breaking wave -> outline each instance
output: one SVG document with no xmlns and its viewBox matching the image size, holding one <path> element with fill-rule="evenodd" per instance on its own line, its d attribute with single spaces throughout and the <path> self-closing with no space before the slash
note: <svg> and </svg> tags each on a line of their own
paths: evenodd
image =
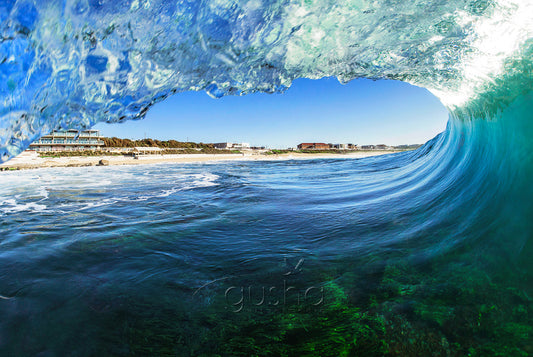
<svg viewBox="0 0 533 357">
<path fill-rule="evenodd" d="M 385 197 L 404 196 L 417 191 L 420 199 L 412 202 L 429 205 L 443 195 L 445 199 L 439 209 L 471 207 L 468 203 L 476 202 L 475 214 L 498 201 L 514 197 L 532 197 L 528 182 L 531 172 L 531 119 L 533 32 L 533 4 L 527 1 L 489 0 L 407 3 L 395 1 L 366 2 L 340 1 L 173 1 L 151 0 L 116 1 L 98 0 L 39 1 L 21 0 L 2 3 L 0 7 L 2 39 L 0 43 L 0 161 L 6 161 L 27 147 L 31 141 L 53 129 L 86 128 L 98 122 L 117 122 L 142 118 L 153 104 L 176 92 L 205 90 L 210 96 L 241 95 L 258 91 L 269 92 L 284 91 L 295 78 L 318 78 L 335 75 L 342 83 L 358 77 L 399 80 L 427 88 L 438 97 L 451 113 L 447 129 L 404 162 L 405 186 L 383 190 Z M 530 229 L 515 231 L 520 247 L 525 245 Z M 513 213 L 520 218 L 530 206 L 521 204 Z"/>
<path fill-rule="evenodd" d="M 414 152 L 359 161 L 349 168 L 350 185 L 322 181 L 315 188 L 328 193 L 322 198 L 302 194 L 294 197 L 304 202 L 305 223 L 291 225 L 279 212 L 292 206 L 281 206 L 262 184 L 239 187 L 238 194 L 230 183 L 213 207 L 225 207 L 255 188 L 275 203 L 260 206 L 255 195 L 247 203 L 256 214 L 248 220 L 240 207 L 212 218 L 229 224 L 221 229 L 216 226 L 193 242 L 200 245 L 207 239 L 198 256 L 213 254 L 213 261 L 231 261 L 221 268 L 207 259 L 205 265 L 190 264 L 193 276 L 205 266 L 205 273 L 195 287 L 204 287 L 208 278 L 221 279 L 208 269 L 221 273 L 258 260 L 255 243 L 271 232 L 274 243 L 264 245 L 264 252 L 278 253 L 291 250 L 293 234 L 276 240 L 276 224 L 302 230 L 319 248 L 309 248 L 309 255 L 319 254 L 332 265 L 319 265 L 314 275 L 345 288 L 350 304 L 363 295 L 367 310 L 385 316 L 395 311 L 428 322 L 429 329 L 437 326 L 450 341 L 473 337 L 462 344 L 459 355 L 466 354 L 470 345 L 484 341 L 483 348 L 494 348 L 492 340 L 507 341 L 500 355 L 509 355 L 508 345 L 531 352 L 531 322 L 524 311 L 531 308 L 533 235 L 533 140 L 533 2 L 513 0 L 342 1 L 250 0 L 229 1 L 105 0 L 20 0 L 0 2 L 0 161 L 6 161 L 26 148 L 32 141 L 56 128 L 88 128 L 98 122 L 117 122 L 143 118 L 149 108 L 170 95 L 185 91 L 204 91 L 214 97 L 286 90 L 294 79 L 336 76 L 343 84 L 355 78 L 396 79 L 429 89 L 448 108 L 450 115 L 446 130 Z M 48 209 L 37 186 L 34 199 L 7 195 L 0 200 L 0 213 L 6 215 L 45 213 Z M 216 186 L 215 177 L 188 177 L 183 184 L 153 188 L 151 197 L 171 197 L 178 190 Z M 344 273 L 332 256 L 348 251 L 343 270 L 356 270 L 353 251 L 368 248 L 368 261 L 383 264 L 358 275 Z M 417 274 L 389 265 L 389 256 L 398 252 L 424 267 L 430 257 L 433 269 Z M 246 320 L 222 329 L 220 345 L 203 347 L 217 349 L 231 339 L 227 335 L 241 322 L 241 335 L 256 330 L 261 337 L 269 333 Z M 338 331 L 335 319 L 346 314 L 345 304 L 335 305 L 336 310 L 319 321 L 331 332 Z M 330 216 L 313 210 L 333 201 L 335 207 L 357 208 L 359 216 L 344 215 L 340 209 Z M 241 247 L 226 238 L 241 233 L 243 246 L 251 245 L 252 257 L 239 261 Z M 268 341 L 284 340 L 289 344 L 306 335 L 314 352 L 314 334 L 286 335 Z M 493 273 L 513 288 L 497 288 L 487 273 Z M 291 189 L 314 191 L 312 184 L 302 180 Z M 284 316 L 279 320 L 292 332 L 294 317 Z M 147 306 L 140 298 L 138 312 L 160 300 L 147 297 Z M 378 325 L 376 336 L 393 326 L 394 315 L 386 325 Z M 172 217 L 183 207 L 173 201 L 167 213 Z M 403 340 L 410 325 L 396 323 Z M 206 316 L 204 331 L 217 326 Z M 341 340 L 329 337 L 323 339 L 324 347 Z M 391 301 L 391 282 L 395 284 L 396 305 Z M 304 327 L 305 331 L 318 321 L 314 315 Z M 471 268 L 470 264 L 489 267 L 481 272 Z M 358 342 L 366 337 L 364 320 Z M 482 350 L 479 355 L 497 355 L 493 350 Z M 203 229 L 190 228 L 190 235 L 203 233 Z M 327 173 L 339 166 L 335 163 L 326 165 Z M 423 335 L 421 346 L 435 336 Z M 187 319 L 178 329 L 200 319 Z M 458 293 L 478 299 L 457 299 Z M 360 316 L 359 310 L 350 310 L 349 316 Z M 221 246 L 218 258 L 211 247 Z M 270 270 L 266 270 L 262 280 L 268 282 Z M 161 312 L 170 306 L 162 299 Z M 443 301 L 454 301 L 446 311 Z M 456 254 L 438 262 L 445 253 Z M 112 205 L 114 201 L 101 200 L 100 204 Z M 150 334 L 134 335 L 138 341 Z M 262 281 L 251 273 L 250 281 Z M 366 277 L 363 288 L 357 279 Z M 11 259 L 7 269 L 18 264 Z M 478 330 L 485 320 L 487 330 Z M 160 248 L 171 249 L 171 241 Z M 246 230 L 252 223 L 260 228 Z M 194 344 L 190 351 L 202 350 Z M 370 283 L 377 278 L 383 285 Z M 225 315 L 216 321 L 229 321 Z M 428 295 L 436 298 L 426 303 Z"/>
</svg>

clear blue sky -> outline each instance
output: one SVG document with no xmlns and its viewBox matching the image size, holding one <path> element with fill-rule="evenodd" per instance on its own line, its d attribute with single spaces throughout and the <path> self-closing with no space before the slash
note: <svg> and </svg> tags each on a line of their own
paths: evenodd
<svg viewBox="0 0 533 357">
<path fill-rule="evenodd" d="M 342 86 L 334 77 L 318 80 L 298 79 L 284 94 L 253 94 L 241 97 L 229 96 L 214 100 L 204 92 L 193 92 L 179 93 L 152 107 L 145 119 L 118 124 L 101 123 L 95 126 L 105 136 L 135 139 L 146 137 L 163 140 L 174 139 L 181 141 L 209 142 L 248 142 L 253 145 L 274 148 L 294 147 L 301 142 L 313 142 L 369 144 L 387 144 L 391 145 L 423 143 L 444 130 L 448 116 L 447 111 L 434 96 L 424 89 L 396 81 L 375 81 L 359 79 Z"/>
</svg>

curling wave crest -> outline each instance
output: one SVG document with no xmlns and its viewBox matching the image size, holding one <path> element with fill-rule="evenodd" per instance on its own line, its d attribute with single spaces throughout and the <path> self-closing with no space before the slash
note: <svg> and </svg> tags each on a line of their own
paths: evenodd
<svg viewBox="0 0 533 357">
<path fill-rule="evenodd" d="M 284 91 L 296 77 L 317 78 L 335 75 L 342 83 L 358 77 L 401 80 L 430 89 L 451 109 L 465 105 L 512 72 L 531 80 L 530 64 L 533 2 L 516 0 L 430 1 L 280 1 L 242 0 L 238 1 L 98 0 L 17 0 L 0 3 L 0 162 L 7 160 L 27 147 L 31 141 L 56 128 L 86 128 L 103 121 L 116 122 L 142 118 L 153 104 L 176 92 L 205 90 L 210 96 L 240 95 L 258 91 L 269 92 Z"/>
</svg>

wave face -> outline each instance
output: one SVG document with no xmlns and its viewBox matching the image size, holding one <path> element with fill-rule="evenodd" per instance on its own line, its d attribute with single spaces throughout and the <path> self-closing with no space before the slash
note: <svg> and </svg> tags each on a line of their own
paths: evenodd
<svg viewBox="0 0 533 357">
<path fill-rule="evenodd" d="M 54 129 L 87 128 L 100 121 L 115 122 L 143 118 L 150 106 L 176 92 L 204 89 L 210 96 L 241 95 L 257 91 L 272 92 L 286 90 L 294 79 L 336 76 L 342 83 L 360 77 L 401 80 L 429 89 L 448 107 L 450 115 L 447 131 L 419 151 L 406 168 L 414 189 L 421 185 L 414 182 L 421 177 L 416 168 L 425 163 L 436 186 L 416 191 L 429 202 L 443 192 L 456 192 L 458 206 L 469 200 L 479 201 L 479 210 L 496 197 L 528 197 L 527 175 L 531 173 L 530 137 L 533 44 L 533 4 L 528 1 L 433 1 L 407 3 L 392 1 L 369 2 L 337 1 L 175 1 L 139 0 L 119 2 L 102 0 L 40 1 L 21 0 L 1 3 L 0 10 L 2 38 L 0 45 L 0 162 L 8 160 L 26 148 L 30 142 Z M 516 235 L 527 237 L 529 231 L 517 230 Z M 516 217 L 525 217 L 518 207 Z M 410 191 L 404 190 L 395 194 L 404 195 Z"/>
<path fill-rule="evenodd" d="M 1 281 L 9 281 L 9 268 L 18 273 L 16 281 L 1 283 L 12 310 L 2 310 L 0 332 L 24 344 L 27 338 L 16 333 L 22 315 L 26 330 L 36 329 L 28 315 L 46 309 L 52 322 L 58 307 L 55 290 L 64 300 L 65 321 L 74 321 L 72 311 L 83 308 L 85 322 L 90 320 L 94 310 L 99 314 L 88 332 L 93 340 L 115 339 L 115 355 L 146 352 L 134 341 L 153 338 L 153 344 L 171 344 L 156 338 L 180 331 L 180 345 L 192 355 L 228 349 L 227 354 L 258 355 L 259 348 L 276 344 L 301 348 L 300 356 L 323 347 L 321 355 L 394 355 L 427 355 L 436 351 L 445 355 L 526 355 L 532 353 L 533 235 L 533 141 L 533 2 L 504 0 L 446 1 L 226 1 L 90 0 L 40 1 L 22 0 L 0 3 L 1 39 L 0 46 L 0 161 L 6 161 L 27 147 L 32 140 L 56 128 L 87 128 L 100 121 L 115 122 L 142 118 L 153 104 L 176 92 L 204 90 L 213 97 L 286 90 L 294 79 L 336 76 L 342 83 L 358 77 L 402 80 L 431 90 L 451 112 L 447 129 L 417 151 L 349 164 L 326 164 L 316 192 L 304 181 L 295 180 L 292 168 L 267 168 L 264 181 L 257 177 L 234 184 L 232 179 L 246 176 L 239 168 L 209 207 L 220 215 L 196 211 L 198 203 L 213 196 L 199 194 L 187 202 L 165 199 L 182 190 L 169 187 L 159 194 L 155 208 L 125 204 L 123 212 L 91 205 L 100 198 L 116 203 L 116 196 L 106 197 L 106 190 L 79 187 L 52 197 L 57 204 L 87 204 L 55 221 L 47 211 L 46 198 L 16 185 L 2 200 L 0 213 L 12 222 L 3 228 Z M 303 256 L 314 264 L 309 270 L 315 281 L 325 282 L 334 304 L 317 313 L 224 314 L 224 290 L 231 284 L 270 284 L 273 272 L 260 261 L 282 256 L 288 251 L 293 259 Z M 142 237 L 124 227 L 112 228 L 113 222 L 127 220 L 131 211 L 142 228 L 145 211 L 162 218 L 151 226 L 157 238 Z M 221 188 L 212 184 L 221 172 L 194 172 L 182 185 L 195 192 L 205 184 L 215 198 Z M 281 178 L 292 177 L 278 190 L 296 195 L 282 208 L 270 194 L 268 181 Z M 144 253 L 182 263 L 189 271 L 141 263 Z M 277 231 L 283 210 L 303 216 Z M 230 204 L 240 197 L 247 200 L 253 216 Z M 205 218 L 199 225 L 176 213 L 188 211 Z M 101 226 L 84 216 L 85 209 L 108 221 Z M 62 281 L 61 277 L 72 263 L 80 273 Z M 240 246 L 224 240 L 233 233 L 240 233 Z M 64 282 L 76 285 L 75 291 L 60 293 Z M 344 178 L 332 178 L 339 167 L 349 171 Z M 161 312 L 182 301 L 169 318 Z M 86 219 L 76 225 L 63 226 L 80 215 Z M 249 280 L 231 282 L 231 271 Z M 68 264 L 59 258 L 65 252 L 75 257 Z M 50 281 L 40 273 L 48 260 Z M 171 247 L 165 237 L 170 234 L 180 244 Z M 74 349 L 79 335 L 66 337 Z M 296 233 L 298 227 L 310 237 L 308 242 Z M 212 244 L 191 252 L 204 239 Z M 293 202 L 301 202 L 301 210 L 290 212 Z M 45 307 L 32 304 L 45 295 Z M 74 303 L 79 296 L 89 301 L 86 305 Z M 147 315 L 146 306 L 152 306 L 157 316 Z M 118 299 L 115 305 L 105 305 L 110 296 Z M 122 333 L 111 329 L 120 320 Z M 202 291 L 191 299 L 191 287 Z M 182 330 L 192 320 L 195 330 Z M 287 349 L 270 355 L 290 355 Z M 87 189 L 96 197 L 88 203 Z M 131 180 L 124 190 L 135 190 Z M 119 197 L 130 197 L 118 187 Z M 116 262 L 113 254 L 129 260 Z M 213 290 L 222 300 L 211 300 Z M 305 191 L 317 193 L 308 200 Z M 66 352 L 58 345 L 51 350 Z"/>
</svg>

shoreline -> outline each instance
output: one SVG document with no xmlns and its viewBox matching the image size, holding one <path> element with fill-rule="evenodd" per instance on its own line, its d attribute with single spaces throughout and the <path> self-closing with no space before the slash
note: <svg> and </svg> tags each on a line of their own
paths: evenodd
<svg viewBox="0 0 533 357">
<path fill-rule="evenodd" d="M 355 159 L 401 152 L 401 151 L 373 150 L 375 151 L 359 151 L 342 154 L 318 153 L 294 153 L 272 154 L 267 155 L 258 153 L 226 154 L 183 154 L 161 155 L 147 155 L 139 156 L 138 159 L 128 156 L 82 156 L 60 157 L 56 158 L 48 157 L 41 157 L 35 152 L 25 152 L 3 164 L 0 164 L 0 171 L 6 171 L 58 167 L 79 167 L 102 166 L 139 165 L 155 164 L 160 163 L 189 163 L 219 161 L 265 161 L 288 160 L 301 160 L 331 158 L 334 159 Z"/>
</svg>

